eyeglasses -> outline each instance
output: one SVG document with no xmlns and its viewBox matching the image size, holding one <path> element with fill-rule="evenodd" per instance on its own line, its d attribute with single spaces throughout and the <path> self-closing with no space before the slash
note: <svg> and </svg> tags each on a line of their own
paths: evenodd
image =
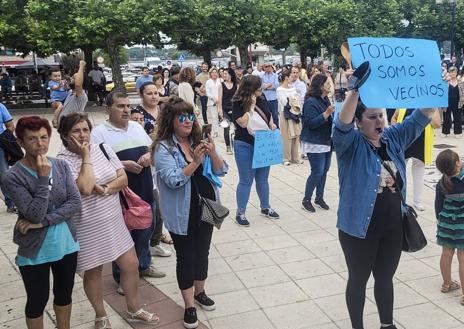
<svg viewBox="0 0 464 329">
<path fill-rule="evenodd" d="M 196 118 L 195 114 L 191 113 L 189 114 L 183 114 L 179 115 L 179 122 L 181 123 L 185 123 L 187 119 L 191 122 L 193 122 L 197 119 Z"/>
</svg>

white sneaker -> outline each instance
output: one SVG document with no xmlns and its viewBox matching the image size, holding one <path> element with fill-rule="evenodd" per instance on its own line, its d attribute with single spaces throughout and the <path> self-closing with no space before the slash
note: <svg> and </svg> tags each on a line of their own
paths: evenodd
<svg viewBox="0 0 464 329">
<path fill-rule="evenodd" d="M 163 248 L 161 245 L 157 245 L 153 247 L 150 247 L 150 252 L 152 256 L 165 257 L 170 257 L 172 254 L 172 252 Z"/>
<path fill-rule="evenodd" d="M 421 204 L 414 204 L 414 208 L 417 209 L 417 210 L 423 212 L 421 211 L 425 211 L 425 207 Z"/>
<path fill-rule="evenodd" d="M 124 296 L 125 294 L 121 286 L 119 285 L 116 291 L 118 294 Z"/>
</svg>

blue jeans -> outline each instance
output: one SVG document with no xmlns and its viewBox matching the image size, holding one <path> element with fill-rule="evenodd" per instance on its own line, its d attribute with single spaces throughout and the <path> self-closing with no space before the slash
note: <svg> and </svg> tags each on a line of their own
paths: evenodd
<svg viewBox="0 0 464 329">
<path fill-rule="evenodd" d="M 14 205 L 12 201 L 5 192 L 3 188 L 3 181 L 7 172 L 9 168 L 9 166 L 6 159 L 4 151 L 1 147 L 0 149 L 0 186 L 5 199 L 5 203 L 7 207 L 8 208 L 12 208 Z"/>
<path fill-rule="evenodd" d="M 316 189 L 316 201 L 323 200 L 325 184 L 326 182 L 327 173 L 330 167 L 332 151 L 324 153 L 307 153 L 311 169 L 311 173 L 307 180 L 305 189 L 305 193 L 304 200 L 311 200 L 314 189 Z"/>
<path fill-rule="evenodd" d="M 239 181 L 236 192 L 237 206 L 237 213 L 241 215 L 245 213 L 252 185 L 254 179 L 256 182 L 256 190 L 259 196 L 261 209 L 266 209 L 270 208 L 269 199 L 269 185 L 268 180 L 270 169 L 270 167 L 265 167 L 256 169 L 252 169 L 252 163 L 254 146 L 239 140 L 234 140 L 234 154 L 239 174 Z"/>
<path fill-rule="evenodd" d="M 268 100 L 269 108 L 271 111 L 273 121 L 276 126 L 279 127 L 279 123 L 278 108 L 278 101 L 276 100 Z"/>
<path fill-rule="evenodd" d="M 134 242 L 135 249 L 139 263 L 139 272 L 140 272 L 149 268 L 151 264 L 151 255 L 149 247 L 150 247 L 150 239 L 153 233 L 154 229 L 155 222 L 153 220 L 150 227 L 146 229 L 138 230 L 134 230 L 130 231 L 131 236 Z M 120 270 L 115 261 L 112 264 L 112 272 L 114 280 L 119 283 L 120 281 Z M 156 204 L 153 208 L 152 204 L 152 213 L 154 209 L 156 212 Z"/>
</svg>

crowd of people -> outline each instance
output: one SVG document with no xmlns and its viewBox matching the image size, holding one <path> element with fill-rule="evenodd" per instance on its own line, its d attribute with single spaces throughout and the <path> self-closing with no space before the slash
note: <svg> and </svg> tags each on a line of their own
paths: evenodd
<svg viewBox="0 0 464 329">
<path fill-rule="evenodd" d="M 15 125 L 5 106 L 0 105 L 1 131 L 13 132 L 26 155 L 9 168 L 7 151 L 0 147 L 0 181 L 8 211 L 19 213 L 13 236 L 18 248 L 16 260 L 26 289 L 26 322 L 29 329 L 42 328 L 44 310 L 49 297 L 49 271 L 53 274 L 53 305 L 59 329 L 69 328 L 75 272 L 83 275 L 84 290 L 95 312 L 95 328 L 112 328 L 103 301 L 102 271 L 105 264 L 112 263 L 112 272 L 118 294 L 125 295 L 127 320 L 153 324 L 159 323 L 159 316 L 144 309 L 139 303 L 137 282 L 140 277 L 160 278 L 167 274 L 154 267 L 152 256 L 170 257 L 172 253 L 161 242 L 172 244 L 175 250 L 177 283 L 184 302 L 184 326 L 191 329 L 199 326 L 195 304 L 207 311 L 215 310 L 215 302 L 206 292 L 209 251 L 214 227 L 204 219 L 204 198 L 220 203 L 220 178 L 230 170 L 217 145 L 223 135 L 227 154 L 234 156 L 238 173 L 235 221 L 239 226 L 248 227 L 252 218 L 246 216 L 246 211 L 253 181 L 259 198 L 261 215 L 276 221 L 281 217 L 270 203 L 269 167 L 252 167 L 256 131 L 280 129 L 284 166 L 303 164 L 308 158 L 310 170 L 302 199 L 302 208 L 313 214 L 316 206 L 324 210 L 331 208 L 324 199 L 325 184 L 334 151 L 337 159 L 340 189 L 337 228 L 348 271 L 346 301 L 353 329 L 363 328 L 363 313 L 367 280 L 372 272 L 375 280 L 374 293 L 382 328 L 396 329 L 393 319 L 393 278 L 400 259 L 402 247 L 402 196 L 406 198 L 406 158 L 413 158 L 414 208 L 423 212 L 424 166 L 432 161 L 433 132 L 441 125 L 440 111 L 433 109 L 397 109 L 389 121 L 383 109 L 366 108 L 357 90 L 368 77 L 366 71 L 345 69 L 342 64 L 334 77 L 327 62 L 304 70 L 299 63 L 278 69 L 267 63 L 241 69 L 232 61 L 227 68 L 210 67 L 203 62 L 199 75 L 190 67 L 157 70 L 153 76 L 147 67 L 135 85 L 141 102 L 134 109 L 126 92 L 114 90 L 103 99 L 108 119 L 94 128 L 85 111 L 87 96 L 83 86 L 85 64 L 82 60 L 68 92 L 64 91 L 58 71 L 50 71 L 54 113 L 52 122 L 63 144 L 62 150 L 55 158 L 47 155 L 53 129 L 48 120 L 37 116 L 22 117 Z M 436 191 L 437 243 L 444 248 L 440 263 L 443 278 L 442 293 L 460 289 L 464 283 L 464 266 L 460 266 L 460 283 L 451 279 L 451 261 L 456 248 L 460 264 L 464 264 L 463 218 L 459 212 L 463 204 L 464 169 L 458 155 L 446 149 L 436 159 L 437 167 L 443 174 Z M 443 130 L 449 119 L 447 112 L 460 115 L 454 108 L 462 108 L 463 88 L 454 68 L 450 66 L 443 78 L 448 80 L 450 105 L 443 113 Z M 460 135 L 459 121 L 454 117 L 454 134 Z M 334 118 L 337 101 L 344 101 L 339 114 Z M 131 205 L 137 206 L 138 214 L 131 213 Z M 98 81 L 99 75 L 92 72 L 91 77 Z"/>
</svg>

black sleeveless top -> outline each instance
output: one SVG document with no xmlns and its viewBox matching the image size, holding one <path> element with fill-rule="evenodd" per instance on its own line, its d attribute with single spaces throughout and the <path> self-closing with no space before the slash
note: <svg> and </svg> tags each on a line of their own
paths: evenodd
<svg viewBox="0 0 464 329">
<path fill-rule="evenodd" d="M 224 112 L 231 112 L 232 110 L 232 99 L 237 89 L 237 85 L 235 82 L 230 90 L 227 88 L 225 82 L 221 82 L 222 88 L 222 107 L 224 110 Z"/>
</svg>

